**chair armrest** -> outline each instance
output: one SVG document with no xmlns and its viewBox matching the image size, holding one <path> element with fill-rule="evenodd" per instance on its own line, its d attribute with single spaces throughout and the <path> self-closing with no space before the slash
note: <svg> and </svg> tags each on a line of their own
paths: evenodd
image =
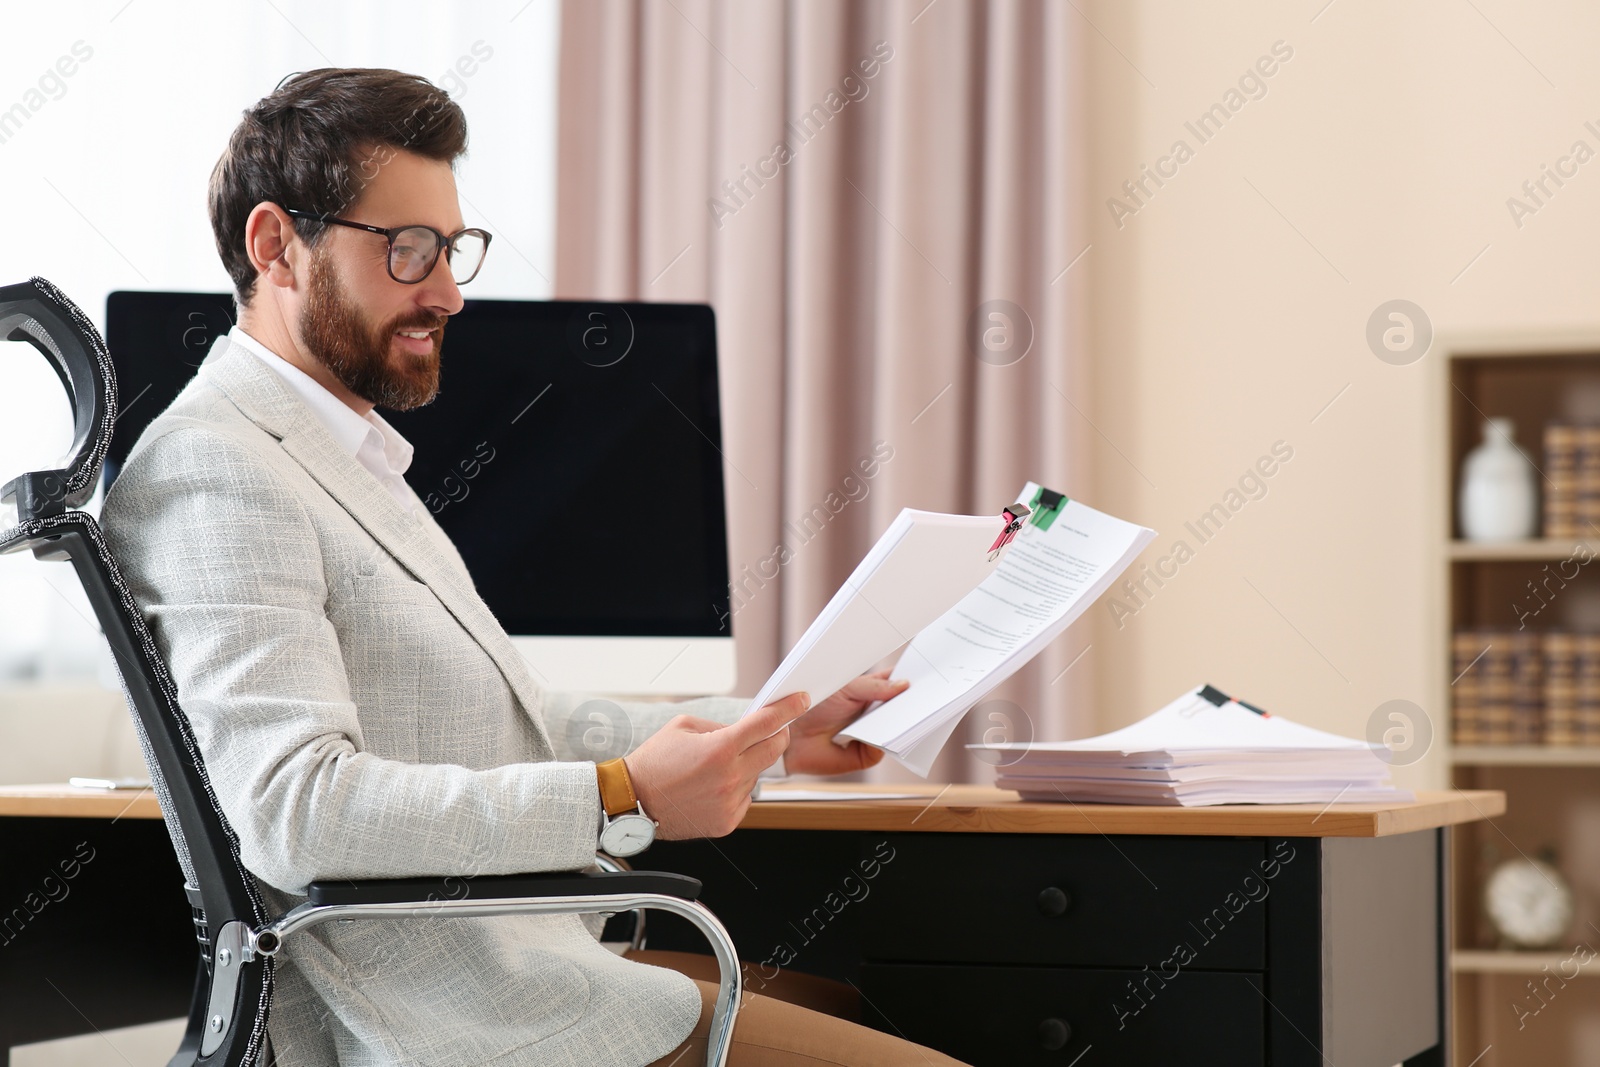
<svg viewBox="0 0 1600 1067">
<path fill-rule="evenodd" d="M 301 930 L 332 920 L 404 918 L 425 920 L 512 914 L 572 914 L 652 908 L 671 912 L 689 921 L 706 936 L 717 959 L 721 979 L 712 1014 L 706 1062 L 709 1067 L 725 1067 L 743 988 L 741 969 L 736 948 L 726 929 L 698 899 L 702 883 L 684 875 L 646 871 L 606 871 L 597 873 L 569 872 L 490 876 L 315 882 L 308 889 L 308 901 L 258 930 L 247 929 L 242 921 L 229 923 L 218 936 L 238 946 L 237 958 L 244 963 L 278 954 L 285 939 Z M 214 977 L 210 1013 L 232 1002 L 235 968 L 219 967 L 219 977 Z"/>
<path fill-rule="evenodd" d="M 679 874 L 647 871 L 615 872 L 561 872 L 469 877 L 460 876 L 312 882 L 308 891 L 309 902 L 316 906 L 403 903 L 425 904 L 448 900 L 599 896 L 613 894 L 657 894 L 689 901 L 697 900 L 703 885 L 696 879 Z"/>
</svg>

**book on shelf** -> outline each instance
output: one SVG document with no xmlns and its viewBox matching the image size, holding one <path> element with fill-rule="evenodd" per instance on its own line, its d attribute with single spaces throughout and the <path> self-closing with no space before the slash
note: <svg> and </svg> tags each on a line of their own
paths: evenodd
<svg viewBox="0 0 1600 1067">
<path fill-rule="evenodd" d="M 1578 486 L 1578 427 L 1551 423 L 1544 429 L 1545 475 L 1543 510 L 1543 536 L 1547 538 L 1565 538 L 1578 536 L 1577 500 Z"/>
<path fill-rule="evenodd" d="M 1452 737 L 1456 745 L 1483 745 L 1482 706 L 1482 687 L 1484 672 L 1476 670 L 1481 657 L 1486 654 L 1486 638 L 1482 632 L 1475 630 L 1456 631 L 1452 636 Z"/>
<path fill-rule="evenodd" d="M 1600 745 L 1600 634 L 1579 634 L 1577 638 L 1576 722 L 1575 727 L 1578 745 Z"/>
<path fill-rule="evenodd" d="M 1452 636 L 1451 735 L 1457 746 L 1600 746 L 1600 633 L 1473 628 L 1456 631 Z"/>
<path fill-rule="evenodd" d="M 1545 744 L 1563 746 L 1579 745 L 1577 680 L 1578 668 L 1578 637 L 1574 633 L 1552 632 L 1542 637 L 1544 668 L 1543 690 L 1544 698 L 1542 739 Z"/>
<path fill-rule="evenodd" d="M 1509 742 L 1513 689 L 1512 675 L 1513 661 L 1510 645 L 1511 632 L 1502 632 L 1490 636 L 1487 646 L 1476 668 L 1483 673 L 1479 721 L 1482 744 L 1503 745 Z"/>
<path fill-rule="evenodd" d="M 1573 536 L 1600 528 L 1600 426 L 1577 426 L 1576 504 L 1575 515 L 1576 526 Z"/>
<path fill-rule="evenodd" d="M 1600 536 L 1600 426 L 1549 424 L 1544 428 L 1542 536 L 1547 539 L 1560 539 Z"/>
<path fill-rule="evenodd" d="M 1507 644 L 1507 654 L 1510 661 L 1510 697 L 1505 721 L 1499 736 L 1504 739 L 1491 743 L 1517 745 L 1540 744 L 1543 706 L 1541 645 L 1539 633 L 1532 631 L 1521 631 L 1510 634 Z"/>
</svg>

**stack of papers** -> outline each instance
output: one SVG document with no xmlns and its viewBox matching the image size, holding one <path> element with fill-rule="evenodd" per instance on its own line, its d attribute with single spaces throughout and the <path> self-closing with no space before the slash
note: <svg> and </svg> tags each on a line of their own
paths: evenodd
<svg viewBox="0 0 1600 1067">
<path fill-rule="evenodd" d="M 1272 804 L 1410 802 L 1413 794 L 1391 785 L 1388 764 L 1365 742 L 1311 729 L 1237 700 L 1208 685 L 1197 687 L 1138 723 L 1110 733 L 1077 741 L 968 745 L 969 749 L 988 751 L 1002 769 L 996 785 L 1019 792 L 1027 800 L 1190 806 L 1242 803 Z"/>
</svg>

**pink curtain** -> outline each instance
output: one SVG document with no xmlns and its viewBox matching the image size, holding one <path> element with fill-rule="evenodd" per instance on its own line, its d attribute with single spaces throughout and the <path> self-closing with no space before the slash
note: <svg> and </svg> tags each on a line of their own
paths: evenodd
<svg viewBox="0 0 1600 1067">
<path fill-rule="evenodd" d="M 739 693 L 752 694 L 901 507 L 997 514 L 1029 477 L 1071 495 L 1089 496 L 1083 313 L 1086 275 L 1082 26 L 1072 6 L 1051 0 L 566 0 L 562 13 L 556 294 L 562 297 L 710 302 L 718 316 Z M 1093 638 L 1084 621 L 971 714 L 934 772 L 946 780 L 988 780 L 991 772 L 958 748 L 962 739 L 1072 736 L 1091 726 L 1092 655 L 1067 668 Z"/>
</svg>

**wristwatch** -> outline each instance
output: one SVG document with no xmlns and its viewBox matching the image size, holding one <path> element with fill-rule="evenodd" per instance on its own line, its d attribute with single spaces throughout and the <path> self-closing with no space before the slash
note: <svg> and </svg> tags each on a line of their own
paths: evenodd
<svg viewBox="0 0 1600 1067">
<path fill-rule="evenodd" d="M 639 854 L 654 842 L 657 824 L 646 815 L 634 792 L 626 765 L 622 757 L 595 764 L 602 809 L 602 821 L 598 839 L 599 849 L 614 857 L 625 858 Z"/>
</svg>

